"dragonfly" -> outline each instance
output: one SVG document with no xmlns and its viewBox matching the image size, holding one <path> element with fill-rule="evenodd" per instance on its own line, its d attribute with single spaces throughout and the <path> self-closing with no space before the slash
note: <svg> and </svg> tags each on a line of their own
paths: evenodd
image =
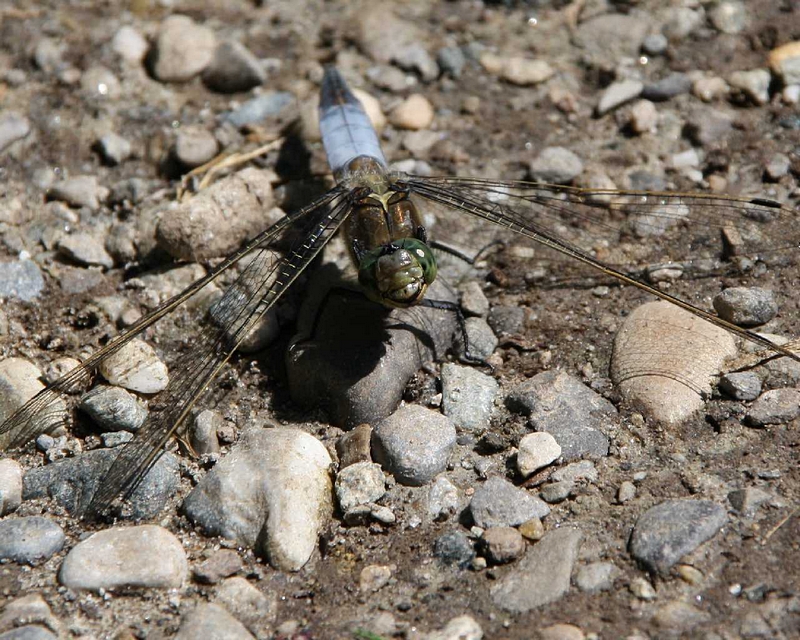
<svg viewBox="0 0 800 640">
<path fill-rule="evenodd" d="M 328 66 L 322 79 L 319 115 L 323 144 L 336 185 L 322 196 L 267 228 L 192 284 L 126 329 L 73 369 L 44 388 L 0 425 L 0 445 L 13 449 L 65 422 L 63 397 L 89 385 L 101 364 L 149 327 L 171 313 L 246 257 L 245 266 L 213 306 L 213 321 L 205 321 L 192 347 L 171 364 L 169 385 L 151 403 L 149 415 L 130 442 L 123 445 L 97 491 L 80 506 L 80 516 L 96 518 L 107 514 L 131 495 L 192 411 L 196 402 L 254 327 L 287 293 L 335 234 L 342 232 L 365 297 L 388 309 L 438 304 L 425 296 L 437 276 L 437 259 L 421 214 L 427 206 L 448 209 L 460 216 L 485 221 L 527 239 L 546 252 L 584 266 L 595 273 L 655 296 L 778 356 L 800 360 L 796 350 L 726 320 L 652 283 L 634 264 L 669 263 L 688 268 L 713 261 L 719 268 L 735 270 L 745 264 L 783 265 L 800 257 L 800 248 L 792 230 L 800 228 L 799 212 L 768 198 L 708 194 L 577 188 L 572 186 L 461 177 L 424 177 L 389 170 L 377 135 L 360 103 L 334 66 Z M 610 258 L 624 244 L 635 259 L 620 266 Z M 679 255 L 667 252 L 668 238 L 678 241 Z M 722 238 L 737 238 L 735 251 L 725 248 Z M 263 251 L 288 244 L 284 252 Z"/>
</svg>

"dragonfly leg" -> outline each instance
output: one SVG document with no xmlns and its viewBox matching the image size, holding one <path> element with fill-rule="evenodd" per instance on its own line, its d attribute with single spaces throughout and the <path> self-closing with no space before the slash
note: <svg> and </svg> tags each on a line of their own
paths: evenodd
<svg viewBox="0 0 800 640">
<path fill-rule="evenodd" d="M 473 265 L 480 260 L 489 249 L 496 247 L 504 248 L 506 244 L 503 240 L 495 240 L 482 247 L 474 256 L 470 256 L 456 248 L 434 240 L 428 243 L 431 248 L 453 256 L 469 265 Z"/>
</svg>

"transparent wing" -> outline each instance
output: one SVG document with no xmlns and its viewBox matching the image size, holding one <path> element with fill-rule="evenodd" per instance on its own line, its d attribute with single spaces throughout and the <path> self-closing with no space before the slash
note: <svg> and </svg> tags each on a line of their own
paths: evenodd
<svg viewBox="0 0 800 640">
<path fill-rule="evenodd" d="M 398 188 L 406 188 L 421 198 L 492 222 L 531 239 L 550 251 L 670 302 L 745 339 L 797 360 L 797 354 L 751 331 L 725 321 L 717 316 L 655 286 L 637 271 L 638 267 L 666 263 L 688 270 L 701 272 L 735 267 L 725 259 L 736 256 L 735 264 L 741 265 L 743 259 L 777 264 L 800 258 L 800 213 L 770 200 L 758 198 L 738 198 L 719 195 L 584 189 L 555 185 L 460 178 L 436 178 L 405 176 L 396 182 Z"/>
</svg>

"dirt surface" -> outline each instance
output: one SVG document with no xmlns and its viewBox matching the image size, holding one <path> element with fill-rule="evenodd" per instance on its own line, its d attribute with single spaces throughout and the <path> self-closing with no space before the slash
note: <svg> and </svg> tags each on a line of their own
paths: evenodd
<svg viewBox="0 0 800 640">
<path fill-rule="evenodd" d="M 656 103 L 657 130 L 637 136 L 630 131 L 630 103 L 598 117 L 595 106 L 614 77 L 638 76 L 647 84 L 675 72 L 708 77 L 767 67 L 769 51 L 800 36 L 800 9 L 792 2 L 744 2 L 747 20 L 739 33 L 723 34 L 710 20 L 711 4 L 686 2 L 702 19 L 687 36 L 673 35 L 663 55 L 642 55 L 635 32 L 592 38 L 587 25 L 601 15 L 633 15 L 651 33 L 659 33 L 674 9 L 657 2 L 500 3 L 416 1 L 385 6 L 344 2 L 235 3 L 142 2 L 13 3 L 0 8 L 0 109 L 24 114 L 32 132 L 0 153 L 0 259 L 11 262 L 27 251 L 42 268 L 47 286 L 39 299 L 29 304 L 10 297 L 1 306 L 9 327 L 0 344 L 0 357 L 25 357 L 43 368 L 60 355 L 84 356 L 116 334 L 115 324 L 95 308 L 98 296 L 123 295 L 145 312 L 137 289 L 125 283 L 155 267 L 141 255 L 106 270 L 74 264 L 55 251 L 54 233 L 86 229 L 102 238 L 115 223 L 135 223 L 142 212 L 172 201 L 180 172 L 167 155 L 179 129 L 192 125 L 214 132 L 233 150 L 286 134 L 298 111 L 316 95 L 323 63 L 334 62 L 389 112 L 409 93 L 422 93 L 436 109 L 431 129 L 442 138 L 414 157 L 429 164 L 434 174 L 523 180 L 541 147 L 565 146 L 584 161 L 584 175 L 601 169 L 618 188 L 637 187 L 636 170 L 654 176 L 667 188 L 765 195 L 797 208 L 800 144 L 798 105 L 783 99 L 781 82 L 774 74 L 765 105 L 727 95 L 705 104 L 689 91 Z M 619 406 L 622 421 L 612 432 L 610 456 L 595 461 L 599 477 L 553 507 L 544 529 L 573 525 L 584 533 L 576 568 L 602 560 L 619 569 L 609 590 L 592 593 L 573 585 L 564 597 L 525 613 L 508 613 L 493 600 L 489 590 L 515 565 L 461 569 L 440 563 L 431 550 L 435 539 L 454 529 L 470 531 L 456 516 L 415 526 L 429 489 L 392 485 L 385 501 L 395 512 L 397 524 L 346 527 L 336 515 L 311 561 L 297 574 L 281 574 L 243 548 L 244 576 L 261 591 L 277 598 L 277 620 L 264 634 L 303 638 L 350 638 L 358 627 L 386 636 L 418 638 L 462 614 L 471 614 L 487 638 L 530 638 L 557 622 L 575 625 L 584 635 L 547 637 L 646 638 L 800 638 L 799 466 L 797 420 L 756 430 L 742 424 L 742 403 L 714 396 L 696 416 L 672 428 L 647 420 L 621 400 L 608 375 L 612 338 L 628 312 L 649 298 L 633 289 L 599 290 L 591 283 L 542 287 L 515 243 L 475 272 L 491 304 L 526 308 L 524 335 L 497 348 L 494 374 L 504 390 L 545 369 L 569 371 Z M 69 638 L 172 638 L 193 604 L 210 598 L 214 588 L 189 581 L 179 590 L 97 594 L 72 591 L 58 585 L 57 570 L 70 547 L 100 526 L 75 520 L 49 502 L 24 503 L 16 515 L 46 514 L 63 526 L 69 538 L 65 549 L 40 566 L 0 565 L 0 605 L 29 593 L 42 593 Z M 186 13 L 224 39 L 239 40 L 270 69 L 260 92 L 282 90 L 294 93 L 299 105 L 238 134 L 222 128 L 217 117 L 250 97 L 253 92 L 228 95 L 209 90 L 198 77 L 181 84 L 155 80 L 144 64 L 125 63 L 108 44 L 121 25 L 130 25 L 151 39 L 165 17 Z M 303 426 L 331 447 L 342 431 L 325 423 L 325 415 L 291 404 L 282 365 L 291 323 L 286 323 L 281 339 L 261 353 L 235 359 L 205 402 L 240 427 L 255 417 Z M 693 581 L 674 568 L 665 575 L 651 576 L 629 554 L 626 543 L 640 514 L 668 498 L 710 498 L 730 509 L 727 525 L 683 561 L 701 572 Z M 421 47 L 433 57 L 445 45 L 470 51 L 458 78 L 444 71 L 424 81 L 418 68 L 406 69 L 409 89 L 389 89 L 370 81 L 369 69 L 400 69 L 396 63 L 374 59 L 379 49 L 358 27 L 385 11 L 400 17 L 399 29 L 417 30 Z M 512 453 L 526 429 L 523 418 L 502 407 L 485 430 L 501 443 L 489 454 L 478 445 L 482 434 L 461 439 L 446 474 L 467 497 L 481 482 L 478 460 L 519 484 Z M 288 211 L 325 186 L 325 155 L 318 142 L 300 140 L 269 153 L 259 162 L 276 170 L 277 204 Z M 61 211 L 44 194 L 58 179 L 91 174 L 106 188 L 135 177 L 145 181 L 146 198 Z M 178 535 L 193 566 L 226 542 L 204 537 L 180 514 L 179 503 L 201 472 L 187 459 L 182 490 L 156 522 Z M 733 113 L 734 125 L 724 136 L 696 145 L 701 156 L 692 173 L 672 168 L 671 156 L 692 148 L 684 127 L 700 109 Z M 34 62 L 34 47 L 45 37 L 65 46 L 60 63 L 83 74 L 103 66 L 119 79 L 119 96 L 98 95 L 61 70 L 44 70 Z M 545 82 L 522 87 L 490 73 L 476 59 L 484 51 L 547 61 L 556 73 Z M 781 312 L 765 331 L 800 336 L 796 268 L 770 270 L 756 284 L 775 290 Z M 671 290 L 706 308 L 723 286 L 753 283 L 745 278 L 683 280 Z M 183 311 L 152 336 L 161 352 L 190 345 L 192 314 Z M 460 217 L 442 217 L 433 228 L 435 235 L 478 249 L 490 233 L 475 235 Z M 112 130 L 132 143 L 132 156 L 114 167 L 102 161 L 95 147 L 99 136 Z M 726 500 L 730 490 L 758 486 L 773 496 L 753 514 L 738 514 Z M 410 158 L 408 133 L 389 124 L 382 134 L 385 155 L 394 161 Z M 368 565 L 391 566 L 391 581 L 374 593 L 359 590 L 359 573 Z M 435 365 L 413 380 L 406 397 L 429 399 L 438 391 Z M 694 623 L 669 618 L 675 603 L 689 604 L 703 615 Z M 778 153 L 790 158 L 789 171 L 768 181 L 764 170 Z M 642 471 L 633 500 L 618 502 L 618 487 Z M 630 586 L 643 579 L 655 587 L 655 600 L 637 597 Z M 27 466 L 43 464 L 32 446 L 17 457 Z M 285 303 L 289 317 L 302 293 Z"/>
</svg>

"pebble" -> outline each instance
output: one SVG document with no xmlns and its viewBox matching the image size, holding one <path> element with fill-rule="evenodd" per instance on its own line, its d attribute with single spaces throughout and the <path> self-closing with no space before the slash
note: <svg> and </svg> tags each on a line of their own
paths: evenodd
<svg viewBox="0 0 800 640">
<path fill-rule="evenodd" d="M 107 68 L 100 66 L 92 66 L 81 74 L 80 82 L 82 90 L 89 96 L 116 100 L 121 96 L 122 92 L 120 83 L 116 76 Z"/>
<path fill-rule="evenodd" d="M 519 531 L 512 527 L 500 526 L 487 528 L 481 539 L 481 544 L 484 554 L 489 561 L 494 564 L 506 564 L 514 561 L 524 555 L 526 543 L 523 537 Z"/>
<path fill-rule="evenodd" d="M 46 37 L 42 37 L 36 43 L 34 47 L 33 58 L 37 67 L 43 71 L 49 74 L 55 73 L 65 66 L 64 57 L 67 47 L 65 42 L 57 42 L 56 40 Z"/>
<path fill-rule="evenodd" d="M 702 109 L 695 110 L 690 116 L 686 125 L 686 134 L 694 143 L 705 147 L 723 140 L 734 130 L 734 120 L 732 116 L 719 110 L 706 107 Z"/>
<path fill-rule="evenodd" d="M 144 422 L 148 414 L 147 408 L 139 402 L 137 398 L 123 388 L 100 385 L 83 395 L 78 406 L 82 411 L 86 412 L 95 423 L 103 429 L 109 431 L 125 431 L 136 432 Z"/>
<path fill-rule="evenodd" d="M 335 489 L 340 508 L 345 513 L 356 506 L 378 501 L 386 493 L 384 476 L 380 465 L 370 462 L 359 462 L 342 469 L 336 476 Z"/>
<path fill-rule="evenodd" d="M 341 470 L 353 464 L 360 462 L 371 462 L 371 443 L 372 429 L 369 424 L 360 424 L 350 431 L 342 435 L 336 443 L 336 449 L 339 460 L 339 469 Z"/>
<path fill-rule="evenodd" d="M 4 458 L 0 460 L 0 516 L 3 516 L 14 511 L 20 506 L 22 499 L 22 480 L 23 474 L 22 467 L 14 460 L 10 458 Z"/>
<path fill-rule="evenodd" d="M 788 42 L 772 50 L 769 55 L 769 63 L 770 67 L 786 86 L 793 85 L 800 85 L 800 41 L 797 40 Z"/>
<path fill-rule="evenodd" d="M 460 78 L 465 65 L 466 65 L 467 59 L 462 49 L 456 46 L 448 46 L 438 49 L 436 57 L 436 61 L 442 72 L 455 79 Z"/>
<path fill-rule="evenodd" d="M 431 103 L 422 94 L 412 94 L 394 108 L 389 116 L 389 122 L 396 127 L 403 129 L 414 130 L 428 129 L 434 120 L 434 109 Z"/>
<path fill-rule="evenodd" d="M 729 397 L 736 400 L 750 401 L 755 399 L 761 394 L 762 386 L 762 382 L 759 376 L 755 373 L 751 371 L 733 372 L 722 375 L 719 382 L 719 389 Z"/>
<path fill-rule="evenodd" d="M 222 114 L 221 119 L 239 128 L 260 123 L 267 118 L 278 115 L 289 106 L 295 103 L 295 97 L 289 92 L 273 91 L 264 93 L 244 102 L 234 110 Z"/>
<path fill-rule="evenodd" d="M 459 429 L 473 431 L 486 429 L 489 425 L 489 421 L 494 409 L 494 400 L 499 390 L 499 384 L 494 378 L 473 368 L 451 363 L 445 363 L 441 368 L 442 402 L 443 412 Z"/>
<path fill-rule="evenodd" d="M 618 503 L 623 504 L 631 500 L 635 497 L 637 492 L 635 484 L 629 481 L 623 481 L 620 485 L 617 492 L 617 499 Z"/>
<path fill-rule="evenodd" d="M 201 601 L 192 611 L 184 616 L 179 629 L 173 640 L 196 640 L 200 638 L 217 638 L 227 640 L 253 640 L 254 636 L 248 631 L 246 627 L 221 606 L 213 603 L 206 603 Z"/>
<path fill-rule="evenodd" d="M 723 78 L 716 76 L 710 77 L 702 77 L 695 80 L 692 89 L 693 95 L 704 102 L 710 102 L 727 96 L 730 90 L 728 83 Z"/>
<path fill-rule="evenodd" d="M 0 153 L 16 141 L 27 137 L 31 129 L 30 121 L 23 115 L 15 111 L 3 110 L 0 114 Z"/>
<path fill-rule="evenodd" d="M 10 561 L 22 564 L 36 565 L 45 561 L 61 550 L 65 542 L 66 537 L 60 526 L 48 518 L 37 516 L 6 519 L 0 522 L 0 560 Z"/>
<path fill-rule="evenodd" d="M 641 92 L 641 97 L 648 100 L 656 102 L 665 101 L 679 95 L 689 93 L 693 84 L 692 78 L 688 74 L 679 72 L 674 72 L 655 82 L 645 85 Z"/>
<path fill-rule="evenodd" d="M 108 254 L 103 245 L 96 237 L 89 233 L 83 232 L 77 232 L 72 234 L 64 236 L 59 240 L 57 247 L 60 254 L 64 257 L 82 266 L 100 266 L 104 268 L 109 269 L 114 266 L 113 258 Z"/>
<path fill-rule="evenodd" d="M 436 538 L 433 544 L 433 555 L 445 565 L 455 565 L 462 569 L 468 566 L 475 556 L 475 552 L 472 543 L 464 532 L 460 530 L 454 530 L 443 534 Z"/>
<path fill-rule="evenodd" d="M 523 613 L 558 600 L 566 594 L 569 589 L 572 570 L 578 555 L 581 538 L 580 530 L 563 526 L 548 533 L 526 553 L 525 557 L 491 587 L 490 592 L 495 605 L 512 613 Z"/>
<path fill-rule="evenodd" d="M 28 594 L 6 602 L 0 618 L 0 638 L 7 640 L 54 640 L 58 637 L 63 637 L 64 631 L 60 622 L 53 614 L 44 598 L 38 593 L 28 593 Z M 25 630 L 15 635 L 15 630 Z"/>
<path fill-rule="evenodd" d="M 603 431 L 617 422 L 617 411 L 610 402 L 586 386 L 577 379 L 562 372 L 551 371 L 540 373 L 512 389 L 504 401 L 510 410 L 528 416 L 530 427 L 537 432 L 546 432 L 553 436 L 561 448 L 564 459 L 568 461 L 588 457 L 602 457 L 608 455 L 609 443 Z"/>
<path fill-rule="evenodd" d="M 780 153 L 775 153 L 770 159 L 765 168 L 765 173 L 767 178 L 772 181 L 778 181 L 789 173 L 791 166 L 791 160 L 787 155 Z"/>
<path fill-rule="evenodd" d="M 658 122 L 658 113 L 654 103 L 649 100 L 638 100 L 631 108 L 630 126 L 635 133 L 640 134 L 654 132 Z"/>
<path fill-rule="evenodd" d="M 747 9 L 743 3 L 735 0 L 730 2 L 726 0 L 713 5 L 709 11 L 708 16 L 712 25 L 719 31 L 726 34 L 736 34 L 741 32 L 747 24 L 748 18 Z"/>
<path fill-rule="evenodd" d="M 730 287 L 716 296 L 713 301 L 714 308 L 721 318 L 738 325 L 747 327 L 761 325 L 773 319 L 778 311 L 778 306 L 772 291 L 758 287 Z"/>
<path fill-rule="evenodd" d="M 195 452 L 200 456 L 219 452 L 220 446 L 218 435 L 218 431 L 225 426 L 225 422 L 222 416 L 219 412 L 212 410 L 204 410 L 195 417 L 190 432 L 190 443 Z"/>
<path fill-rule="evenodd" d="M 679 601 L 673 601 L 665 605 L 657 611 L 651 620 L 655 626 L 676 631 L 688 632 L 698 626 L 710 621 L 711 617 L 709 613 L 705 612 L 690 604 Z"/>
<path fill-rule="evenodd" d="M 100 207 L 100 203 L 106 199 L 110 191 L 99 184 L 96 176 L 84 175 L 70 178 L 55 184 L 49 189 L 47 194 L 49 199 L 63 201 L 75 207 L 86 207 L 93 211 Z"/>
<path fill-rule="evenodd" d="M 745 488 L 732 491 L 728 493 L 728 499 L 732 507 L 744 515 L 749 516 L 753 515 L 763 503 L 767 503 L 774 497 L 768 492 L 756 487 L 747 487 Z"/>
<path fill-rule="evenodd" d="M 123 137 L 113 132 L 109 132 L 100 137 L 97 142 L 96 146 L 104 162 L 112 166 L 120 164 L 132 156 L 132 147 L 130 142 Z"/>
<path fill-rule="evenodd" d="M 133 339 L 115 353 L 110 356 L 99 365 L 99 372 L 109 383 L 135 392 L 149 394 L 157 393 L 165 389 L 169 381 L 166 365 L 160 360 L 151 346 L 139 339 Z"/>
<path fill-rule="evenodd" d="M 192 573 L 195 580 L 202 584 L 216 584 L 225 578 L 229 577 L 243 569 L 244 565 L 240 556 L 235 550 L 229 549 L 219 549 L 203 562 L 192 569 Z"/>
<path fill-rule="evenodd" d="M 217 46 L 214 56 L 209 65 L 205 69 L 202 76 L 204 84 L 209 88 L 220 93 L 233 93 L 247 91 L 264 83 L 266 75 L 259 59 L 250 52 L 244 45 L 237 41 L 226 41 Z"/>
<path fill-rule="evenodd" d="M 550 66 L 546 60 L 525 58 L 516 56 L 506 57 L 489 52 L 485 52 L 480 58 L 480 63 L 485 70 L 513 84 L 520 86 L 530 86 L 542 83 L 552 77 L 555 73 L 554 69 Z"/>
<path fill-rule="evenodd" d="M 575 487 L 575 483 L 571 481 L 565 480 L 566 481 L 561 481 L 549 483 L 543 486 L 539 494 L 540 498 L 547 503 L 552 504 L 557 504 L 567 499 L 572 493 Z"/>
<path fill-rule="evenodd" d="M 792 388 L 783 388 L 768 391 L 762 394 L 751 406 L 744 417 L 748 425 L 755 427 L 763 427 L 774 424 L 782 424 L 790 422 L 800 415 L 800 389 Z"/>
<path fill-rule="evenodd" d="M 493 332 L 497 335 L 514 335 L 519 333 L 523 328 L 525 323 L 526 315 L 525 309 L 518 306 L 494 305 L 489 313 L 487 320 Z"/>
<path fill-rule="evenodd" d="M 133 439 L 133 433 L 126 431 L 122 431 L 118 432 L 111 432 L 100 434 L 101 441 L 104 447 L 113 448 L 129 442 Z"/>
<path fill-rule="evenodd" d="M 362 592 L 369 593 L 377 592 L 388 583 L 392 576 L 393 572 L 391 566 L 381 565 L 368 565 L 362 569 L 359 575 L 359 588 Z"/>
<path fill-rule="evenodd" d="M 219 148 L 218 142 L 212 133 L 202 127 L 188 126 L 179 130 L 172 152 L 176 160 L 188 169 L 195 168 L 208 162 L 217 155 Z"/>
<path fill-rule="evenodd" d="M 535 518 L 543 518 L 549 514 L 550 509 L 544 502 L 523 489 L 517 487 L 508 481 L 498 476 L 493 476 L 476 489 L 469 506 L 471 515 L 476 525 L 485 529 L 490 527 L 507 526 L 516 526 Z"/>
<path fill-rule="evenodd" d="M 274 637 L 270 632 L 277 613 L 277 601 L 274 593 L 266 594 L 261 591 L 252 583 L 243 577 L 236 576 L 225 579 L 216 589 L 214 593 L 214 602 L 220 604 L 252 633 L 258 640 L 267 640 Z"/>
<path fill-rule="evenodd" d="M 584 167 L 582 162 L 578 156 L 568 149 L 561 147 L 545 147 L 535 159 L 530 162 L 528 169 L 532 179 L 536 181 L 553 184 L 568 184 L 582 173 Z"/>
<path fill-rule="evenodd" d="M 485 637 L 483 631 L 479 623 L 471 616 L 465 614 L 452 619 L 440 630 L 430 632 L 425 636 L 426 640 L 481 640 Z"/>
<path fill-rule="evenodd" d="M 638 307 L 625 320 L 617 332 L 612 353 L 611 378 L 624 397 L 637 402 L 648 417 L 667 424 L 679 424 L 704 406 L 704 397 L 712 391 L 712 382 L 727 358 L 737 354 L 735 342 L 729 333 L 666 302 L 651 302 Z"/>
<path fill-rule="evenodd" d="M 654 33 L 645 37 L 642 43 L 642 51 L 649 55 L 655 56 L 663 54 L 667 49 L 669 45 L 668 39 L 661 33 Z"/>
<path fill-rule="evenodd" d="M 657 597 L 657 593 L 649 581 L 641 577 L 637 577 L 632 580 L 629 587 L 632 594 L 640 600 L 649 601 L 655 600 Z"/>
<path fill-rule="evenodd" d="M 561 455 L 561 447 L 553 436 L 546 432 L 526 434 L 519 442 L 517 458 L 517 468 L 522 477 L 526 478 L 542 468 L 547 466 L 557 460 Z"/>
<path fill-rule="evenodd" d="M 573 44 L 584 50 L 587 57 L 608 68 L 612 68 L 619 64 L 619 59 L 624 57 L 631 58 L 637 58 L 643 42 L 652 28 L 652 21 L 644 16 L 637 16 L 632 14 L 614 13 L 608 13 L 582 19 L 571 38 Z"/>
<path fill-rule="evenodd" d="M 199 483 L 184 501 L 184 510 L 190 520 L 204 529 L 208 535 L 217 535 L 233 540 L 238 544 L 253 549 L 259 556 L 267 558 L 275 568 L 288 571 L 297 571 L 305 565 L 317 547 L 319 535 L 332 515 L 332 484 L 328 469 L 332 463 L 330 456 L 319 440 L 302 431 L 286 428 L 248 428 L 231 450 Z"/>
<path fill-rule="evenodd" d="M 671 8 L 666 12 L 665 21 L 662 27 L 662 32 L 670 41 L 679 41 L 688 37 L 705 22 L 705 16 L 702 11 L 693 9 L 688 7 L 677 6 Z"/>
<path fill-rule="evenodd" d="M 615 578 L 620 574 L 619 570 L 613 563 L 607 562 L 595 562 L 579 568 L 575 578 L 575 583 L 581 591 L 589 593 L 597 593 L 603 591 L 607 591 L 613 588 Z"/>
<path fill-rule="evenodd" d="M 461 288 L 461 298 L 460 302 L 462 310 L 466 316 L 486 317 L 489 312 L 489 302 L 479 283 L 475 281 L 471 281 Z"/>
<path fill-rule="evenodd" d="M 43 275 L 38 265 L 29 258 L 10 262 L 0 262 L 0 298 L 14 298 L 26 302 L 30 302 L 36 299 L 44 288 L 45 284 Z"/>
<path fill-rule="evenodd" d="M 765 69 L 756 69 L 745 71 L 737 71 L 729 74 L 727 80 L 732 89 L 737 90 L 753 103 L 757 105 L 763 105 L 768 103 L 770 97 L 769 90 L 771 79 L 771 75 L 769 71 Z"/>
<path fill-rule="evenodd" d="M 413 486 L 425 485 L 446 468 L 448 458 L 456 443 L 456 430 L 451 420 L 437 412 L 417 405 L 405 405 L 390 416 L 377 423 L 372 435 L 372 446 L 375 459 L 402 484 Z"/>
<path fill-rule="evenodd" d="M 179 15 L 171 15 L 164 19 L 160 26 L 153 50 L 152 73 L 161 82 L 185 82 L 204 70 L 212 62 L 216 48 L 216 39 L 213 31 L 207 27 L 197 24 L 189 16 Z"/>
<path fill-rule="evenodd" d="M 111 49 L 124 60 L 131 64 L 140 64 L 143 60 L 149 48 L 148 42 L 140 32 L 133 27 L 128 25 L 124 25 L 117 30 L 111 40 Z"/>
<path fill-rule="evenodd" d="M 677 499 L 663 502 L 649 509 L 638 518 L 630 538 L 629 549 L 632 556 L 652 572 L 665 572 L 684 556 L 692 552 L 703 543 L 715 536 L 727 521 L 727 512 L 723 507 L 709 500 Z"/>
<path fill-rule="evenodd" d="M 21 358 L 7 358 L 0 361 L 0 424 L 10 417 L 12 413 L 45 387 L 40 380 L 42 374 L 35 365 Z M 54 416 L 60 414 L 66 417 L 66 406 L 61 400 L 51 405 Z M 8 445 L 6 441 L 7 436 L 0 436 L 0 449 L 5 449 Z"/>
<path fill-rule="evenodd" d="M 604 91 L 597 105 L 596 110 L 597 115 L 601 116 L 634 99 L 640 96 L 644 88 L 643 83 L 637 80 L 623 80 L 610 84 Z"/>
<path fill-rule="evenodd" d="M 499 343 L 497 338 L 488 323 L 483 318 L 474 317 L 466 319 L 465 324 L 467 339 L 469 346 L 469 355 L 480 360 L 485 360 L 491 356 Z"/>
<path fill-rule="evenodd" d="M 532 541 L 538 541 L 543 537 L 545 532 L 543 524 L 539 518 L 533 518 L 519 525 L 518 529 L 525 538 Z"/>
<path fill-rule="evenodd" d="M 283 216 L 279 209 L 273 207 L 273 195 L 270 171 L 250 167 L 218 181 L 189 200 L 163 211 L 156 232 L 158 245 L 174 258 L 197 262 L 228 255 L 244 242 L 278 221 Z"/>
<path fill-rule="evenodd" d="M 459 508 L 459 493 L 458 488 L 443 475 L 439 475 L 431 485 L 428 494 L 428 514 L 432 520 L 444 520 L 450 515 L 455 514 Z"/>
</svg>

